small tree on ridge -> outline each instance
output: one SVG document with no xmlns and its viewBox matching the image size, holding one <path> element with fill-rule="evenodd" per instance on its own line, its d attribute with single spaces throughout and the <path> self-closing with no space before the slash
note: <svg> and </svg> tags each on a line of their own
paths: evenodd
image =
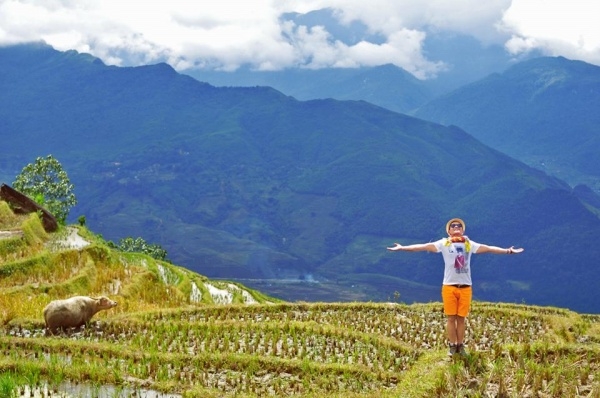
<svg viewBox="0 0 600 398">
<path fill-rule="evenodd" d="M 13 183 L 13 187 L 29 197 L 44 207 L 55 216 L 58 221 L 64 224 L 71 208 L 78 202 L 73 192 L 74 188 L 62 166 L 52 155 L 48 155 L 44 158 L 39 156 L 35 162 L 24 167 Z"/>
</svg>

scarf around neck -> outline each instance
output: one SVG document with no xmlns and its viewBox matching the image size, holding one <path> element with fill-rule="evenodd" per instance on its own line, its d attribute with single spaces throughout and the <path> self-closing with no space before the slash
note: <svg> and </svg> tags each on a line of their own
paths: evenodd
<svg viewBox="0 0 600 398">
<path fill-rule="evenodd" d="M 454 237 L 449 237 L 446 239 L 445 246 L 450 246 L 451 243 L 465 243 L 465 248 L 466 252 L 470 252 L 471 245 L 470 244 L 468 237 L 463 235 L 464 236 Z"/>
</svg>

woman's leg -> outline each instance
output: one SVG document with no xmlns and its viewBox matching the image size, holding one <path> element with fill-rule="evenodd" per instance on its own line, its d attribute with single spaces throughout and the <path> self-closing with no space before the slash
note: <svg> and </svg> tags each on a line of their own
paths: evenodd
<svg viewBox="0 0 600 398">
<path fill-rule="evenodd" d="M 463 344 L 465 335 L 465 317 L 459 316 L 458 315 L 454 317 L 455 319 L 456 340 L 454 341 L 458 344 Z"/>
<path fill-rule="evenodd" d="M 454 344 L 458 343 L 458 332 L 459 332 L 457 328 L 457 318 L 460 318 L 456 315 L 449 315 L 447 318 L 447 328 L 446 326 L 447 332 L 448 340 L 450 344 Z M 464 336 L 464 322 L 463 323 L 463 338 Z M 463 320 L 464 321 L 464 317 Z"/>
</svg>

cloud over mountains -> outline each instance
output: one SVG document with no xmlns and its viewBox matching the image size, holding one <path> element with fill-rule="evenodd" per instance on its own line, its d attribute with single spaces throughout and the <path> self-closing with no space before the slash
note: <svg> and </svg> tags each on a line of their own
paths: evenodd
<svg viewBox="0 0 600 398">
<path fill-rule="evenodd" d="M 458 34 L 474 37 L 484 45 L 503 45 L 509 53 L 516 55 L 533 50 L 552 56 L 560 55 L 596 64 L 600 64 L 600 27 L 593 19 L 593 3 L 582 0 L 544 2 L 540 0 L 496 0 L 483 2 L 476 0 L 445 1 L 393 0 L 374 0 L 368 3 L 357 0 L 299 0 L 282 2 L 270 0 L 255 0 L 244 2 L 229 0 L 198 4 L 180 0 L 140 3 L 132 1 L 99 0 L 46 2 L 34 3 L 23 0 L 0 0 L 0 45 L 42 40 L 59 50 L 73 49 L 93 54 L 108 64 L 123 65 L 138 65 L 166 61 L 178 70 L 194 68 L 233 70 L 245 65 L 258 70 L 276 70 L 299 67 L 312 68 L 374 66 L 393 63 L 420 78 L 433 77 L 445 69 L 444 60 L 429 58 L 424 44 L 430 34 Z M 292 16 L 329 8 L 336 25 L 301 24 Z M 338 32 L 356 35 L 351 43 L 343 39 Z"/>
</svg>

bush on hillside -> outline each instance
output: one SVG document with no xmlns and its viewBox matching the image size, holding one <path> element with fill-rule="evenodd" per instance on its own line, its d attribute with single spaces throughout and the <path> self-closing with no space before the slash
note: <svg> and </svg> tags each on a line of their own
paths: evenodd
<svg viewBox="0 0 600 398">
<path fill-rule="evenodd" d="M 115 243 L 110 242 L 111 245 L 119 250 L 126 252 L 137 252 L 146 254 L 158 260 L 165 260 L 168 252 L 159 245 L 147 243 L 143 238 L 139 237 L 138 238 L 126 237 L 128 238 L 121 239 L 118 245 L 113 244 Z"/>
</svg>

